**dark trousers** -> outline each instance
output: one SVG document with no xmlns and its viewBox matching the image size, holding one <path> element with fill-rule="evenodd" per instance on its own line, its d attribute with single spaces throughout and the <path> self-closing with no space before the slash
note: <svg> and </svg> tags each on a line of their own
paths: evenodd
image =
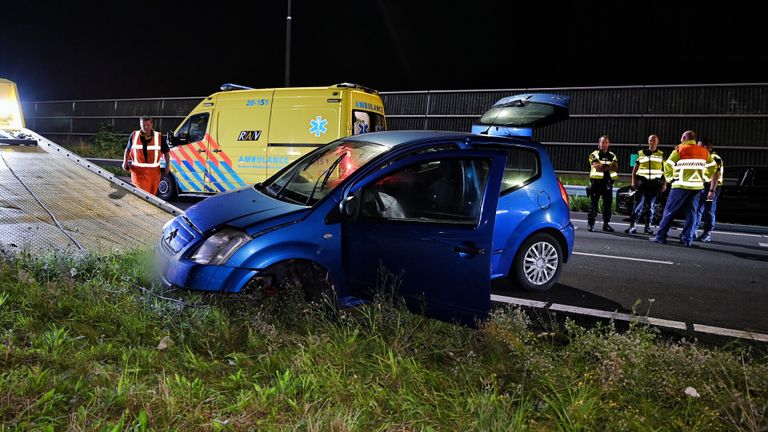
<svg viewBox="0 0 768 432">
<path fill-rule="evenodd" d="M 613 197 L 612 182 L 604 180 L 592 180 L 588 192 L 591 202 L 590 210 L 588 214 L 588 225 L 594 225 L 598 211 L 598 207 L 600 198 L 603 198 L 603 216 L 604 224 L 609 223 L 611 218 Z"/>
<path fill-rule="evenodd" d="M 701 192 L 700 201 L 697 218 L 697 228 L 701 228 L 703 231 L 708 232 L 714 230 L 716 218 L 715 215 L 717 206 L 717 202 L 721 191 L 721 187 L 717 188 L 712 201 L 706 201 L 710 186 L 707 182 L 704 188 Z"/>
<path fill-rule="evenodd" d="M 635 203 L 630 221 L 634 226 L 643 216 L 647 211 L 646 225 L 650 225 L 653 221 L 655 213 L 655 206 L 661 187 L 661 181 L 657 179 L 648 180 L 641 177 L 634 197 L 635 199 Z M 646 205 L 648 206 L 648 210 L 646 210 Z"/>
<path fill-rule="evenodd" d="M 656 235 L 656 239 L 662 241 L 666 241 L 674 216 L 679 210 L 684 209 L 685 221 L 682 232 L 680 236 L 680 242 L 687 244 L 691 244 L 695 233 L 701 190 L 691 190 L 672 188 L 666 202 L 665 210 Z"/>
</svg>

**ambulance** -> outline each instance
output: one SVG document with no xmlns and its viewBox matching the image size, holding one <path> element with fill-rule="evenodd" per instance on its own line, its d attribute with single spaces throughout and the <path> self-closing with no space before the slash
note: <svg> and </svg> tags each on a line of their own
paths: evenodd
<svg viewBox="0 0 768 432">
<path fill-rule="evenodd" d="M 162 177 L 157 196 L 167 201 L 175 199 L 179 193 L 212 194 L 240 188 L 250 184 L 260 183 L 306 153 L 342 137 L 387 130 L 383 102 L 377 91 L 355 84 L 343 83 L 325 87 L 254 89 L 232 84 L 223 85 L 220 92 L 214 93 L 200 102 L 175 131 L 170 131 L 165 135 L 170 151 L 171 173 Z"/>
</svg>

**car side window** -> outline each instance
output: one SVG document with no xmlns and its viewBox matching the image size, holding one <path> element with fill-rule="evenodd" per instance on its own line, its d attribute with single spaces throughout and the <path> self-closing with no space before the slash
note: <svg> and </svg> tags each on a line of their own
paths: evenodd
<svg viewBox="0 0 768 432">
<path fill-rule="evenodd" d="M 502 180 L 501 191 L 502 195 L 517 189 L 525 185 L 538 176 L 540 172 L 538 154 L 532 150 L 514 148 L 512 149 L 507 149 L 507 160 Z"/>
<path fill-rule="evenodd" d="M 723 184 L 730 186 L 739 186 L 743 184 L 744 177 L 748 170 L 746 169 L 739 168 L 737 169 L 729 169 L 725 170 L 724 175 Z"/>
<path fill-rule="evenodd" d="M 389 175 L 362 189 L 360 216 L 364 219 L 442 223 L 453 223 L 475 225 L 479 220 L 482 201 L 487 184 L 491 161 L 483 159 L 455 159 L 447 158 L 429 161 L 409 166 Z"/>
<path fill-rule="evenodd" d="M 754 174 L 753 181 L 753 185 L 756 186 L 763 187 L 768 186 L 768 170 L 764 169 L 755 169 Z"/>
</svg>

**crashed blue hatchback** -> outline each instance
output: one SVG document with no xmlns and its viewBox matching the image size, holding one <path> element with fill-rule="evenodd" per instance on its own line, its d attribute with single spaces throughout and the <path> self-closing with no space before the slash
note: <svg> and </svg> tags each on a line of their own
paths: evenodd
<svg viewBox="0 0 768 432">
<path fill-rule="evenodd" d="M 382 271 L 399 276 L 398 293 L 411 309 L 445 321 L 472 322 L 487 316 L 491 306 L 491 279 L 510 278 L 516 286 L 530 290 L 545 290 L 553 286 L 572 251 L 574 230 L 569 218 L 568 198 L 543 147 L 529 139 L 504 137 L 519 128 L 564 117 L 562 110 L 541 110 L 534 98 L 502 99 L 473 128 L 477 133 L 414 131 L 372 133 L 339 139 L 305 155 L 263 183 L 207 198 L 166 224 L 157 250 L 162 262 L 162 280 L 167 286 L 231 293 L 269 285 L 281 278 L 297 278 L 308 301 L 328 296 L 341 308 L 370 300 L 381 287 Z M 509 115 L 509 111 L 520 111 L 517 117 Z"/>
</svg>

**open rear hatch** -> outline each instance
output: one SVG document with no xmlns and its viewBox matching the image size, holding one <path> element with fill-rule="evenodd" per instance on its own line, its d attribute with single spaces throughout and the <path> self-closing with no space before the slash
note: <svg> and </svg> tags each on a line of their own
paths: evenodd
<svg viewBox="0 0 768 432">
<path fill-rule="evenodd" d="M 520 137 L 531 138 L 533 129 L 553 124 L 568 118 L 570 97 L 556 94 L 532 93 L 509 96 L 501 99 L 480 117 L 482 118 L 472 126 L 472 133 L 487 135 Z"/>
</svg>

